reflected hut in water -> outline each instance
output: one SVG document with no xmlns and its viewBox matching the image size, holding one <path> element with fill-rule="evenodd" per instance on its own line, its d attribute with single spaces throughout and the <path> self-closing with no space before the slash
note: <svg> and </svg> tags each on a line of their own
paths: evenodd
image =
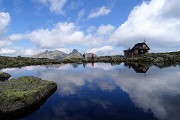
<svg viewBox="0 0 180 120">
<path fill-rule="evenodd" d="M 146 73 L 148 70 L 150 66 L 147 64 L 131 63 L 124 63 L 124 66 L 131 68 L 133 68 L 136 73 Z"/>
</svg>

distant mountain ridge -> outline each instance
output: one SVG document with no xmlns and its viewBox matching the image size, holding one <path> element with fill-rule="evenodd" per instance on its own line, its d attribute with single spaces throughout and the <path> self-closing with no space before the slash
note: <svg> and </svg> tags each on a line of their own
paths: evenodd
<svg viewBox="0 0 180 120">
<path fill-rule="evenodd" d="M 63 52 L 58 50 L 52 51 L 45 50 L 47 51 L 40 53 L 39 53 L 35 55 L 31 56 L 34 58 L 43 58 L 56 59 L 63 59 L 69 54 L 67 54 Z"/>
<path fill-rule="evenodd" d="M 65 59 L 79 58 L 83 58 L 83 56 L 80 52 L 79 53 L 77 49 L 74 49 L 71 53 L 66 56 Z"/>
<path fill-rule="evenodd" d="M 83 56 L 80 52 L 79 53 L 77 49 L 74 49 L 71 53 L 67 54 L 63 52 L 58 50 L 52 51 L 45 50 L 47 51 L 40 53 L 39 53 L 35 55 L 31 56 L 34 58 L 42 58 L 57 59 L 61 59 L 59 60 L 66 59 L 79 58 L 83 58 Z"/>
</svg>

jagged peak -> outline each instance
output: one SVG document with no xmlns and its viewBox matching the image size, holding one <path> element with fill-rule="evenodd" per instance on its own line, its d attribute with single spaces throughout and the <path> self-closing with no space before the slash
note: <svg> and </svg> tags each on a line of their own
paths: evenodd
<svg viewBox="0 0 180 120">
<path fill-rule="evenodd" d="M 77 49 L 73 49 L 72 53 L 74 54 L 79 52 L 78 51 Z"/>
<path fill-rule="evenodd" d="M 47 50 L 43 53 L 48 53 L 50 51 Z"/>
</svg>

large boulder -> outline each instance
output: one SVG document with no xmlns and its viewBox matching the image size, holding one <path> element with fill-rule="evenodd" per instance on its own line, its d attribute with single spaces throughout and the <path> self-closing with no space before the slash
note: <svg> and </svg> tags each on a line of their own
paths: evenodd
<svg viewBox="0 0 180 120">
<path fill-rule="evenodd" d="M 4 72 L 0 72 L 0 81 L 3 81 L 7 80 L 12 76 L 9 74 Z"/>
<path fill-rule="evenodd" d="M 0 119 L 11 117 L 10 115 L 16 113 L 16 114 L 20 111 L 21 111 L 20 113 L 24 112 L 25 110 L 28 111 L 33 107 L 39 105 L 39 103 L 40 103 L 45 100 L 52 94 L 56 91 L 57 87 L 56 83 L 54 82 L 43 80 L 40 79 L 35 77 L 28 76 L 24 76 L 16 79 L 12 79 L 1 83 L 0 86 Z"/>
</svg>

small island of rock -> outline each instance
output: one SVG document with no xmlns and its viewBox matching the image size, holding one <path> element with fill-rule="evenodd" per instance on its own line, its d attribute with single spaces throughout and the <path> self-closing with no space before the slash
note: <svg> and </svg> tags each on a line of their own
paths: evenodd
<svg viewBox="0 0 180 120">
<path fill-rule="evenodd" d="M 25 76 L 15 79 L 11 79 L 7 81 L 3 82 L 0 83 L 0 97 L 0 118 L 8 118 L 18 113 L 18 112 L 21 113 L 27 111 L 29 111 L 29 109 L 35 106 L 37 106 L 48 98 L 51 95 L 55 92 L 57 88 L 57 84 L 54 82 L 50 81 L 42 80 L 38 78 L 30 76 Z"/>
</svg>

